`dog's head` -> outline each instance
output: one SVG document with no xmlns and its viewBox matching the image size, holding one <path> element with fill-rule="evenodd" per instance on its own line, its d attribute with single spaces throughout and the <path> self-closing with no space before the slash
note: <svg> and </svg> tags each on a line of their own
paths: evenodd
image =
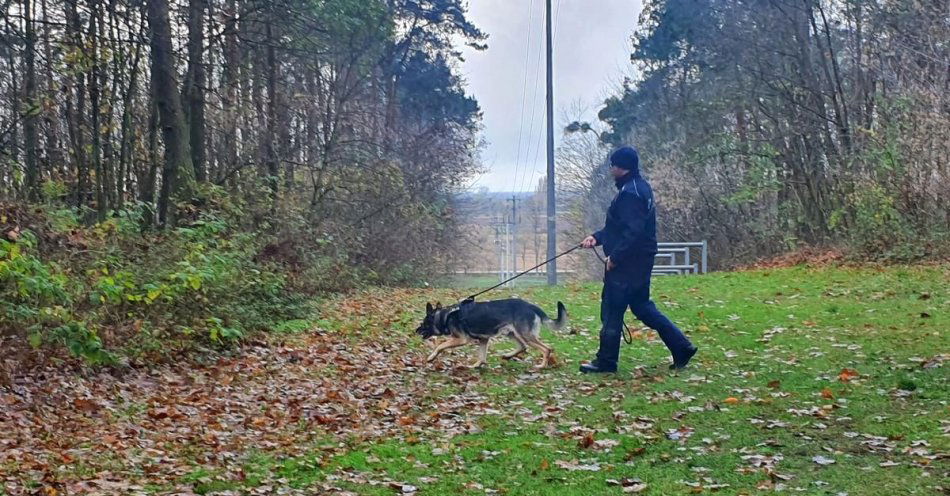
<svg viewBox="0 0 950 496">
<path fill-rule="evenodd" d="M 437 302 L 434 307 L 431 303 L 427 303 L 426 310 L 426 315 L 419 327 L 416 329 L 416 333 L 420 335 L 423 339 L 427 339 L 435 335 L 438 335 L 442 333 L 439 327 L 440 314 L 443 310 L 441 303 Z"/>
</svg>

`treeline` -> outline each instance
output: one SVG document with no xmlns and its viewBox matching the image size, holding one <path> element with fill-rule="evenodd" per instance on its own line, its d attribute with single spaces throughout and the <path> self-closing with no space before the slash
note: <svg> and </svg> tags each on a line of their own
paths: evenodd
<svg viewBox="0 0 950 496">
<path fill-rule="evenodd" d="M 118 346 L 174 350 L 168 343 L 179 338 L 216 343 L 300 314 L 298 295 L 365 284 L 412 282 L 451 252 L 455 228 L 449 195 L 476 170 L 475 151 L 480 112 L 477 102 L 465 93 L 457 68 L 459 41 L 480 47 L 486 36 L 466 18 L 465 3 L 455 0 L 0 0 L 0 271 L 0 345 L 9 350 L 8 339 L 40 346 L 55 342 L 96 361 L 112 360 Z"/>
<path fill-rule="evenodd" d="M 51 202 L 80 209 L 86 222 L 101 221 L 130 206 L 144 210 L 144 221 L 169 226 L 217 187 L 254 204 L 258 222 L 288 223 L 294 215 L 315 231 L 333 232 L 371 253 L 386 251 L 386 258 L 427 252 L 438 230 L 447 191 L 476 166 L 472 157 L 479 108 L 464 92 L 453 65 L 458 56 L 452 43 L 455 36 L 478 44 L 485 36 L 467 20 L 460 0 L 276 0 L 146 0 L 6 0 L 1 9 L 0 53 L 6 66 L 0 78 L 0 198 L 16 201 Z"/>
<path fill-rule="evenodd" d="M 950 230 L 950 69 L 950 4 L 944 1 L 879 0 L 652 0 L 645 4 L 631 55 L 639 77 L 627 82 L 621 93 L 609 99 L 599 116 L 608 126 L 601 139 L 605 144 L 633 143 L 640 148 L 644 167 L 660 194 L 662 232 L 667 239 L 711 239 L 719 262 L 728 265 L 806 245 L 843 246 L 857 255 L 899 261 L 946 254 Z M 591 178 L 579 181 L 590 191 Z"/>
</svg>

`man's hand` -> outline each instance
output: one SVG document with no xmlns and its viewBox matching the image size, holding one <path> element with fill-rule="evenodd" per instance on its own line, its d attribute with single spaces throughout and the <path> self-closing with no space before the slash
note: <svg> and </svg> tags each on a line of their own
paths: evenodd
<svg viewBox="0 0 950 496">
<path fill-rule="evenodd" d="M 585 238 L 582 243 L 582 247 L 585 248 L 593 248 L 597 245 L 597 241 L 595 237 L 591 235 Z"/>
<path fill-rule="evenodd" d="M 606 259 L 606 270 L 609 271 L 616 267 L 616 264 L 610 259 L 609 255 Z"/>
</svg>

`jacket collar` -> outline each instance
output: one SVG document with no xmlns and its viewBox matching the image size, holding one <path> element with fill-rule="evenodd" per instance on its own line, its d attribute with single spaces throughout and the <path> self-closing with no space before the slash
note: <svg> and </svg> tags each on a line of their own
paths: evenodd
<svg viewBox="0 0 950 496">
<path fill-rule="evenodd" d="M 615 185 L 618 190 L 622 189 L 624 185 L 628 183 L 638 177 L 640 177 L 638 173 L 634 171 L 630 171 L 625 175 L 621 177 L 615 179 Z"/>
</svg>

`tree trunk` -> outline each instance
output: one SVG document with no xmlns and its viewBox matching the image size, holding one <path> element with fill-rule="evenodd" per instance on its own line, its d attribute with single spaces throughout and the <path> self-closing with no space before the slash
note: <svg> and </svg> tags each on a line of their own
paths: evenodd
<svg viewBox="0 0 950 496">
<path fill-rule="evenodd" d="M 227 171 L 235 170 L 238 166 L 237 138 L 238 122 L 239 73 L 240 57 L 238 45 L 237 0 L 227 0 L 225 14 L 226 19 L 224 30 L 224 65 L 222 77 L 224 88 L 223 94 L 224 120 L 224 138 L 223 136 L 225 164 L 222 169 L 228 176 L 232 175 Z M 221 177 L 222 181 L 226 177 Z"/>
<path fill-rule="evenodd" d="M 279 77 L 279 66 L 274 45 L 276 41 L 274 36 L 272 23 L 268 23 L 266 27 L 267 39 L 266 57 L 267 69 L 267 129 L 264 141 L 265 145 L 265 159 L 268 177 L 267 181 L 271 188 L 273 199 L 276 200 L 278 189 L 280 169 L 277 149 L 278 131 L 278 118 L 277 81 Z"/>
<path fill-rule="evenodd" d="M 139 200 L 146 205 L 148 216 L 143 218 L 146 228 L 154 224 L 156 211 L 155 204 L 155 193 L 159 160 L 158 153 L 158 148 L 159 120 L 158 111 L 154 96 L 149 105 L 148 136 L 147 158 L 148 166 L 147 172 L 139 176 Z"/>
<path fill-rule="evenodd" d="M 89 35 L 92 63 L 92 71 L 88 74 L 89 88 L 92 146 L 92 158 L 95 169 L 95 187 L 96 209 L 99 221 L 104 220 L 109 206 L 106 196 L 105 185 L 107 177 L 101 155 L 101 139 L 102 135 L 100 122 L 101 112 L 101 101 L 100 78 L 101 66 L 99 58 L 100 24 L 98 0 L 91 0 L 90 5 L 92 10 L 89 21 Z"/>
<path fill-rule="evenodd" d="M 66 116 L 71 148 L 75 157 L 77 180 L 75 195 L 75 207 L 80 208 L 85 206 L 88 200 L 88 191 L 90 179 L 86 151 L 85 134 L 86 136 L 85 105 L 86 91 L 84 74 L 75 75 L 67 73 L 65 90 L 66 96 Z M 77 0 L 65 0 L 67 22 L 65 27 L 67 43 L 71 50 L 84 51 L 84 46 L 81 33 L 81 22 L 78 12 Z M 76 101 L 74 107 L 73 102 L 74 96 Z"/>
<path fill-rule="evenodd" d="M 123 109 L 120 136 L 120 147 L 119 168 L 117 188 L 118 194 L 117 208 L 124 208 L 125 194 L 127 188 L 126 179 L 131 163 L 133 130 L 132 115 L 134 103 L 134 98 L 138 91 L 139 67 L 141 51 L 137 45 L 131 64 L 130 80 L 123 101 Z"/>
<path fill-rule="evenodd" d="M 58 106 L 53 104 L 44 113 L 46 140 L 45 146 L 46 152 L 45 171 L 55 179 L 61 179 L 67 177 L 70 171 L 60 140 L 61 136 L 60 119 L 58 112 Z M 56 93 L 56 82 L 53 71 L 54 64 L 53 39 L 51 32 L 50 19 L 47 8 L 47 0 L 42 0 L 41 4 L 44 23 L 44 52 L 47 62 L 45 66 L 46 93 L 51 99 Z"/>
<path fill-rule="evenodd" d="M 100 66 L 100 88 L 109 88 L 106 94 L 107 98 L 100 113 L 103 125 L 101 130 L 103 146 L 102 154 L 104 174 L 103 181 L 104 195 L 109 209 L 117 207 L 120 194 L 118 184 L 117 157 L 114 137 L 116 130 L 113 120 L 115 109 L 119 107 L 120 85 L 126 78 L 126 69 L 125 62 L 127 54 L 126 47 L 117 41 L 120 37 L 116 21 L 117 0 L 109 0 L 108 6 L 104 11 L 100 11 L 99 27 L 104 37 L 108 34 L 108 39 L 103 41 L 109 45 L 103 48 L 102 53 L 111 55 L 112 67 L 106 67 L 104 63 Z M 109 13 L 107 19 L 104 12 Z"/>
<path fill-rule="evenodd" d="M 37 122 L 41 107 L 37 97 L 36 71 L 35 66 L 36 35 L 34 23 L 32 6 L 33 0 L 23 0 L 23 8 L 25 21 L 25 47 L 24 45 L 26 70 L 24 88 L 24 103 L 22 110 L 24 117 L 23 121 L 25 157 L 25 179 L 28 198 L 34 201 L 38 200 L 40 196 L 39 184 L 40 174 L 37 157 L 38 134 Z"/>
<path fill-rule="evenodd" d="M 165 153 L 162 175 L 162 183 L 158 206 L 160 223 L 163 227 L 174 222 L 175 213 L 172 203 L 175 198 L 182 199 L 190 195 L 194 187 L 194 171 L 190 154 L 190 140 L 182 111 L 179 86 L 177 81 L 169 18 L 169 0 L 147 0 L 147 12 L 150 29 L 151 69 L 151 79 L 154 90 L 153 94 L 161 122 Z"/>
<path fill-rule="evenodd" d="M 204 89 L 206 79 L 204 65 L 204 14 L 207 8 L 205 0 L 189 0 L 188 30 L 188 68 L 184 85 L 184 96 L 187 103 L 186 110 L 190 130 L 191 158 L 197 181 L 206 181 L 205 118 L 205 102 Z"/>
</svg>

